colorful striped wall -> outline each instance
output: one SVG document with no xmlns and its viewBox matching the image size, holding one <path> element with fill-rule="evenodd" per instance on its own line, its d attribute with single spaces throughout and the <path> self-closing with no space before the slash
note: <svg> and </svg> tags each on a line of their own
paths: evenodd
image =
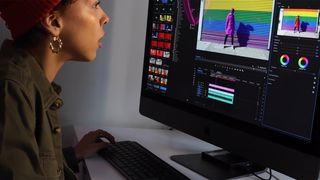
<svg viewBox="0 0 320 180">
<path fill-rule="evenodd" d="M 295 20 L 298 15 L 300 16 L 300 30 L 303 32 L 315 32 L 317 31 L 318 21 L 319 11 L 314 9 L 284 9 L 281 29 L 284 30 L 291 30 L 293 31 L 295 23 Z"/>
<path fill-rule="evenodd" d="M 217 43 L 223 43 L 225 35 L 225 24 L 226 18 L 231 8 L 235 8 L 235 19 L 236 23 L 235 30 L 235 45 L 237 46 L 258 48 L 261 49 L 267 49 L 268 47 L 269 36 L 271 23 L 272 13 L 273 0 L 261 0 L 257 1 L 253 0 L 205 0 L 204 10 L 202 24 L 202 32 L 201 37 L 202 41 L 207 41 Z M 228 43 L 230 44 L 230 39 L 228 39 Z"/>
</svg>

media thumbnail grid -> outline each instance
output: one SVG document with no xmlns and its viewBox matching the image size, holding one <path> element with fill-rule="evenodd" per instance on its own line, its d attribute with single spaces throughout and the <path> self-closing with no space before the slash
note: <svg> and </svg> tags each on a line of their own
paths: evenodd
<svg viewBox="0 0 320 180">
<path fill-rule="evenodd" d="M 159 90 L 163 92 L 167 91 L 168 77 L 169 72 L 168 67 L 169 67 L 163 59 L 151 57 L 149 61 L 148 74 L 148 87 L 152 89 Z"/>
<path fill-rule="evenodd" d="M 173 16 L 173 0 L 156 0 L 154 14 L 153 13 L 152 34 L 150 48 L 150 55 L 148 71 L 148 82 L 147 84 L 148 88 L 159 91 L 163 93 L 167 91 L 168 78 L 169 70 L 169 62 L 171 58 L 172 51 L 173 45 L 172 46 L 173 38 L 173 33 L 174 29 L 173 22 L 174 21 Z"/>
</svg>

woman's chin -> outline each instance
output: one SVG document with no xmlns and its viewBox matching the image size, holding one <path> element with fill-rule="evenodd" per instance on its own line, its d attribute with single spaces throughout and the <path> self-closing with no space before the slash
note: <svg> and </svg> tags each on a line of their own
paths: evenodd
<svg viewBox="0 0 320 180">
<path fill-rule="evenodd" d="M 85 56 L 74 58 L 73 57 L 72 61 L 87 62 L 90 62 L 95 60 L 96 58 L 96 53 L 93 53 L 93 54 Z"/>
</svg>

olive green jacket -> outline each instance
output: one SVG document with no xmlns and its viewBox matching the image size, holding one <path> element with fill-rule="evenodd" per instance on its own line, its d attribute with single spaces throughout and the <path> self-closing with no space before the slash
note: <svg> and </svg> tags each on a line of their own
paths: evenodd
<svg viewBox="0 0 320 180">
<path fill-rule="evenodd" d="M 33 56 L 26 51 L 19 49 L 13 47 L 11 42 L 8 41 L 4 43 L 0 53 L 0 179 L 11 180 L 32 180 L 55 179 L 60 180 L 64 179 L 68 180 L 76 179 L 74 174 L 65 161 L 62 150 L 61 129 L 57 113 L 58 109 L 62 106 L 62 101 L 59 96 L 61 88 L 54 84 L 50 84 L 41 68 Z"/>
</svg>

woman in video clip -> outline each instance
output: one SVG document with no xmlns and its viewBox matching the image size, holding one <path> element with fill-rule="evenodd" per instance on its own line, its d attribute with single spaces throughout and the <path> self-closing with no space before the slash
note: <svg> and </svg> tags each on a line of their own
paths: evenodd
<svg viewBox="0 0 320 180">
<path fill-rule="evenodd" d="M 53 82 L 57 74 L 65 62 L 71 60 L 92 62 L 96 57 L 97 50 L 101 47 L 101 39 L 104 35 L 103 27 L 109 22 L 109 18 L 101 8 L 98 0 L 0 0 L 0 10 L 1 16 L 11 33 L 13 40 L 4 40 L 0 52 L 0 179 L 7 180 L 13 179 L 18 180 L 68 179 L 76 179 L 74 173 L 78 171 L 78 162 L 105 147 L 109 144 L 97 140 L 103 137 L 114 143 L 114 138 L 108 133 L 102 130 L 93 131 L 87 134 L 74 146 L 62 150 L 61 137 L 61 129 L 57 114 L 63 102 L 59 96 L 62 88 Z"/>
<path fill-rule="evenodd" d="M 224 41 L 224 48 L 226 47 L 226 43 L 229 36 L 231 36 L 231 44 L 234 50 L 234 37 L 235 25 L 235 21 L 234 12 L 235 12 L 234 8 L 232 8 L 226 18 L 225 33 L 226 33 Z"/>
<path fill-rule="evenodd" d="M 300 34 L 300 16 L 298 16 L 300 15 L 296 16 L 295 20 L 294 29 L 294 33 L 295 33 L 297 29 Z"/>
</svg>

